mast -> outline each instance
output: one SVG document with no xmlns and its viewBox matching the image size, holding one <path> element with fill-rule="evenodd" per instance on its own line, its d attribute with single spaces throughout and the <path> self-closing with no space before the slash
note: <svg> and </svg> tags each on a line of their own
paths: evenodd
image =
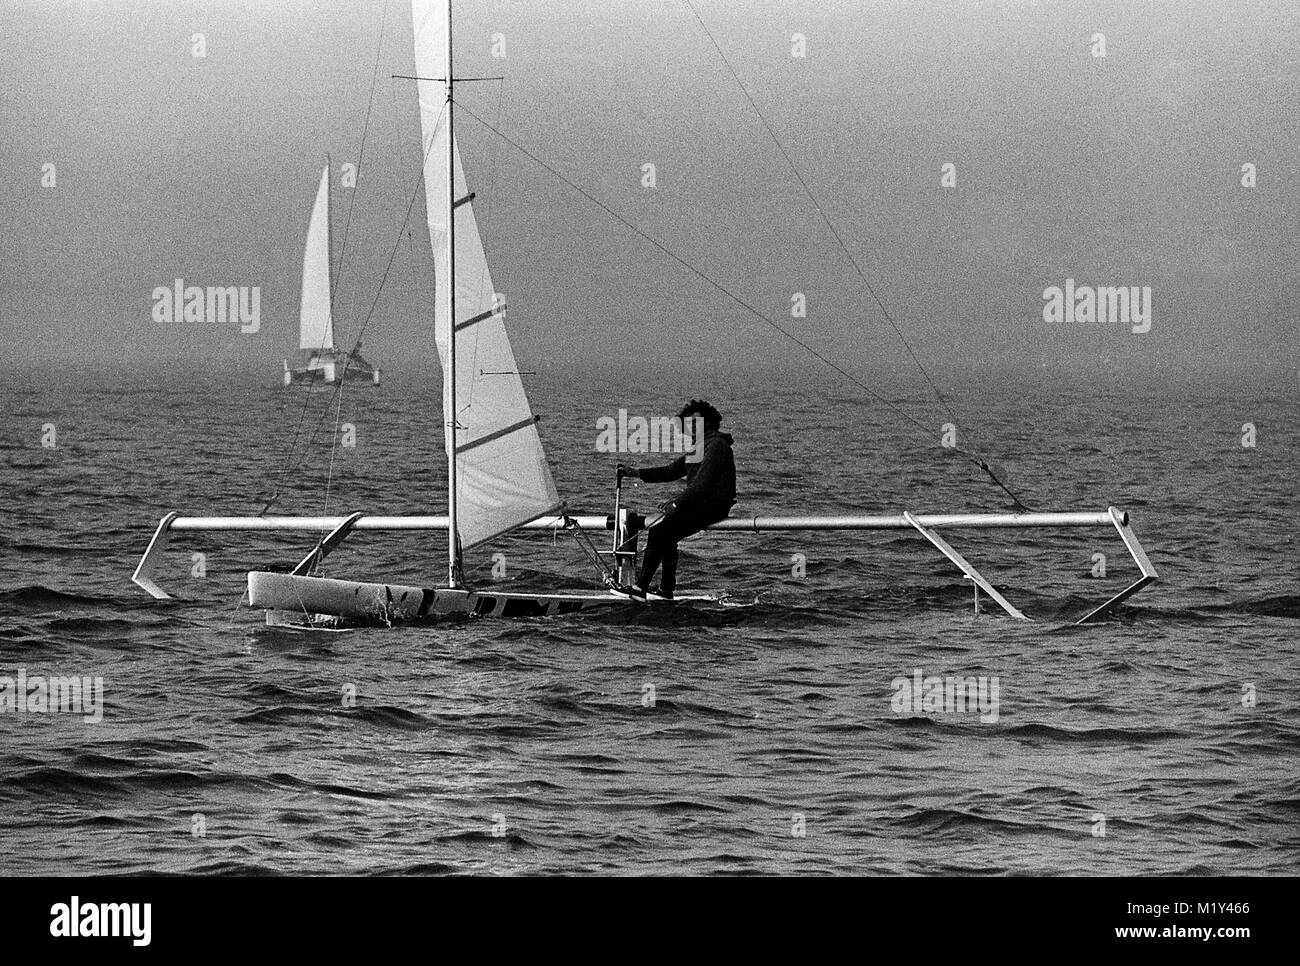
<svg viewBox="0 0 1300 966">
<path fill-rule="evenodd" d="M 447 134 L 446 141 L 447 193 L 445 198 L 448 240 L 448 254 L 445 276 L 445 296 L 447 300 L 447 371 L 444 381 L 444 414 L 446 422 L 446 445 L 448 464 L 448 585 L 453 588 L 462 586 L 460 545 L 457 526 L 456 393 L 456 364 L 455 233 L 455 162 L 453 79 L 452 0 L 447 0 L 445 21 L 446 35 L 445 81 Z"/>
</svg>

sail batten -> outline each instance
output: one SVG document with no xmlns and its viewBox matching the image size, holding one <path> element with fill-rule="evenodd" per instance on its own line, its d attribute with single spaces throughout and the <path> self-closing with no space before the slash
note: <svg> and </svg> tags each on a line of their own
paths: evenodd
<svg viewBox="0 0 1300 966">
<path fill-rule="evenodd" d="M 314 351 L 334 349 L 331 303 L 331 278 L 329 234 L 329 166 L 325 167 L 321 178 L 309 225 L 304 253 L 300 307 L 300 349 Z"/>
<path fill-rule="evenodd" d="M 530 417 L 515 424 L 503 428 L 479 438 L 466 442 L 457 444 L 457 453 L 462 454 L 474 448 L 499 438 L 535 425 L 536 417 Z"/>
<path fill-rule="evenodd" d="M 446 97 L 437 81 L 424 79 L 446 76 L 446 23 L 433 0 L 412 0 L 416 70 L 424 149 L 424 181 L 428 227 L 434 256 L 436 295 L 434 302 L 436 340 L 445 378 L 455 378 L 456 399 L 455 428 L 446 432 L 445 447 L 456 459 L 456 518 L 461 547 L 466 550 L 556 510 L 560 503 L 506 329 L 502 305 L 493 284 L 472 204 L 463 203 L 473 197 L 467 186 L 458 144 L 452 139 L 452 174 L 446 164 L 448 128 L 442 121 Z M 442 274 L 448 255 L 448 191 L 463 202 L 453 207 L 455 272 L 454 319 L 449 318 Z M 455 373 L 448 374 L 449 340 L 455 338 Z"/>
<path fill-rule="evenodd" d="M 479 322 L 484 321 L 494 316 L 502 314 L 505 308 L 503 305 L 499 307 L 494 307 L 462 321 L 458 321 L 455 328 L 459 332 Z"/>
</svg>

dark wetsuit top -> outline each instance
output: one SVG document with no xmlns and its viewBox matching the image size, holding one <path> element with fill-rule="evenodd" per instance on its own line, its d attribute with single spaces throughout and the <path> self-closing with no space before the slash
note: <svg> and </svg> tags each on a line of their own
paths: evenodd
<svg viewBox="0 0 1300 966">
<path fill-rule="evenodd" d="M 638 476 L 646 482 L 666 482 L 686 477 L 687 485 L 658 523 L 649 527 L 645 554 L 636 583 L 643 590 L 647 589 L 650 581 L 662 563 L 663 570 L 660 593 L 671 596 L 675 589 L 679 541 L 725 518 L 735 502 L 736 488 L 734 460 L 731 447 L 732 436 L 714 430 L 706 432 L 702 459 L 698 462 L 687 462 L 686 453 L 665 466 L 641 469 Z"/>
<path fill-rule="evenodd" d="M 640 469 L 639 476 L 644 481 L 654 483 L 686 478 L 686 486 L 676 499 L 676 510 L 706 517 L 724 517 L 734 504 L 736 495 L 736 478 L 731 435 L 712 430 L 705 433 L 703 458 L 698 462 L 687 462 L 687 456 L 692 454 L 683 454 L 665 466 Z"/>
</svg>

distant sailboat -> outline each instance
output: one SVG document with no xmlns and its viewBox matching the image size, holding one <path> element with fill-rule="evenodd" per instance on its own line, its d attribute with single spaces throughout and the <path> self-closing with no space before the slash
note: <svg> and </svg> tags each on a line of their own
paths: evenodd
<svg viewBox="0 0 1300 966">
<path fill-rule="evenodd" d="M 334 286 L 330 221 L 330 166 L 328 162 L 323 172 L 313 209 L 304 251 L 300 308 L 300 350 L 309 354 L 306 365 L 292 368 L 288 359 L 284 361 L 282 378 L 285 387 L 297 382 L 333 384 L 341 380 L 369 382 L 376 385 L 380 383 L 380 370 L 370 365 L 360 354 L 360 344 L 350 353 L 336 348 L 334 340 L 332 310 Z"/>
</svg>

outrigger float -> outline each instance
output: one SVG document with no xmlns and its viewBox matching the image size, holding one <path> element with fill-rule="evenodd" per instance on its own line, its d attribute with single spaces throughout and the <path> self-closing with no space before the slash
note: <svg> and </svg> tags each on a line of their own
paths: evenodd
<svg viewBox="0 0 1300 966">
<path fill-rule="evenodd" d="M 441 17 L 435 15 L 434 0 L 412 0 L 416 75 L 423 134 L 426 213 L 440 289 L 434 308 L 435 335 L 443 368 L 443 401 L 444 425 L 448 478 L 447 515 L 380 516 L 357 512 L 347 516 L 203 517 L 171 513 L 162 518 L 132 580 L 157 600 L 170 598 L 155 580 L 155 568 L 173 533 L 224 531 L 309 533 L 320 536 L 291 573 L 249 572 L 247 605 L 265 610 L 268 624 L 329 628 L 433 619 L 447 615 L 538 616 L 617 607 L 671 606 L 652 595 L 644 601 L 618 591 L 635 580 L 638 537 L 646 521 L 622 504 L 621 477 L 616 482 L 613 514 L 570 516 L 559 499 L 507 335 L 503 307 L 495 294 L 454 135 L 451 2 Z M 1140 578 L 1077 620 L 1080 624 L 1099 619 L 1158 577 L 1123 512 L 1111 506 L 1099 512 L 1055 512 L 732 517 L 707 528 L 710 533 L 901 530 L 918 532 L 974 583 L 977 609 L 981 591 L 1014 619 L 1029 620 L 940 535 L 940 530 L 1114 527 L 1138 567 Z M 511 531 L 557 532 L 569 530 L 599 569 L 601 588 L 537 593 L 470 588 L 463 579 L 463 552 Z M 437 587 L 332 579 L 319 576 L 322 563 L 352 532 L 445 532 L 448 536 L 448 584 Z M 612 531 L 611 548 L 598 551 L 590 534 Z M 719 601 L 724 595 L 678 595 L 676 601 Z"/>
</svg>

